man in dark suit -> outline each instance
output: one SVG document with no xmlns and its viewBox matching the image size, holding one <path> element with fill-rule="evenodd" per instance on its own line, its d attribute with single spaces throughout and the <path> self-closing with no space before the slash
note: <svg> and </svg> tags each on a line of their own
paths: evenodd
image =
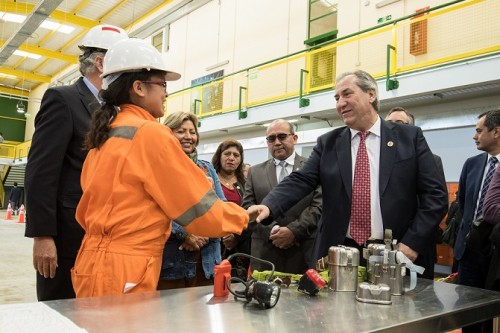
<svg viewBox="0 0 500 333">
<path fill-rule="evenodd" d="M 415 119 L 414 115 L 409 112 L 405 109 L 401 107 L 395 107 L 390 110 L 385 118 L 385 120 L 392 122 L 410 125 L 415 125 Z M 431 259 L 435 264 L 437 261 L 437 252 L 436 245 L 441 235 L 441 230 L 438 225 L 436 229 L 436 233 L 435 237 L 436 241 L 429 249 L 429 254 L 431 255 Z M 434 159 L 438 170 L 444 185 L 446 188 L 446 183 L 443 165 L 442 160 L 439 155 L 433 154 Z M 434 267 L 428 267 L 421 276 L 430 279 L 434 279 Z M 442 221 L 440 219 L 439 223 Z"/>
<path fill-rule="evenodd" d="M 82 144 L 89 127 L 93 110 L 99 106 L 98 95 L 102 81 L 100 77 L 105 52 L 114 43 L 128 37 L 124 30 L 115 26 L 101 25 L 93 28 L 86 34 L 80 47 L 83 53 L 79 58 L 81 77 L 73 85 L 50 88 L 44 94 L 39 111 L 35 119 L 35 128 L 26 168 L 25 184 L 27 204 L 27 218 L 25 236 L 34 238 L 33 257 L 34 268 L 37 272 L 37 296 L 39 301 L 74 298 L 75 294 L 72 287 L 70 270 L 73 266 L 84 234 L 83 230 L 75 219 L 75 212 L 82 193 L 80 182 L 81 169 L 87 152 L 82 149 Z"/>
<path fill-rule="evenodd" d="M 405 109 L 401 107 L 393 107 L 388 113 L 385 120 L 392 122 L 404 124 L 415 125 L 415 119 L 414 115 L 409 112 Z M 435 158 L 436 165 L 443 180 L 446 186 L 446 183 L 443 165 L 441 157 L 433 153 L 434 160 Z"/>
<path fill-rule="evenodd" d="M 321 214 L 321 189 L 317 187 L 292 207 L 283 212 L 282 216 L 278 217 L 268 225 L 258 224 L 252 232 L 251 254 L 256 257 L 270 261 L 274 264 L 277 271 L 287 273 L 302 274 L 309 268 L 314 267 L 314 260 L 311 255 L 318 222 Z M 307 159 L 296 154 L 294 147 L 298 138 L 294 131 L 292 124 L 285 120 L 279 119 L 274 121 L 268 126 L 266 139 L 269 151 L 273 158 L 263 163 L 251 167 L 248 174 L 242 206 L 246 208 L 252 205 L 259 204 L 272 189 L 289 174 L 301 169 Z M 251 268 L 261 271 L 272 268 L 258 261 L 252 261 Z"/>
<path fill-rule="evenodd" d="M 18 183 L 14 181 L 13 185 L 14 185 L 10 192 L 9 201 L 13 210 L 14 210 L 14 215 L 17 215 L 18 210 L 20 201 L 21 201 L 22 192 L 21 188 L 18 187 Z"/>
<path fill-rule="evenodd" d="M 337 112 L 347 126 L 335 129 L 319 137 L 311 156 L 302 169 L 293 173 L 281 183 L 258 205 L 248 209 L 251 218 L 255 217 L 258 223 L 270 215 L 274 217 L 280 216 L 291 206 L 320 185 L 323 192 L 323 208 L 314 250 L 315 259 L 325 256 L 331 246 L 341 244 L 361 247 L 371 239 L 383 239 L 385 229 L 391 229 L 393 236 L 398 242 L 398 248 L 413 262 L 430 270 L 434 264 L 428 252 L 432 243 L 437 225 L 447 211 L 447 193 L 435 165 L 433 157 L 420 128 L 413 126 L 387 122 L 378 116 L 377 82 L 367 73 L 359 70 L 341 75 L 337 80 L 335 96 Z M 356 178 L 358 158 L 363 153 L 369 157 L 359 158 L 360 163 L 369 175 L 369 188 L 352 185 L 358 183 Z M 368 193 L 368 204 L 362 207 L 359 202 L 364 193 L 352 189 L 363 187 Z"/>
<path fill-rule="evenodd" d="M 466 238 L 471 228 L 472 222 L 482 216 L 482 206 L 489 182 L 486 181 L 488 175 L 493 173 L 500 158 L 500 110 L 491 110 L 480 115 L 476 125 L 476 132 L 473 138 L 478 149 L 485 152 L 473 157 L 468 158 L 464 164 L 459 182 L 459 203 L 462 214 L 462 218 L 454 248 L 454 255 L 458 263 L 458 283 L 463 285 L 484 288 L 489 265 L 490 257 L 474 252 L 466 248 Z M 491 320 L 463 328 L 462 332 L 491 332 Z"/>
</svg>

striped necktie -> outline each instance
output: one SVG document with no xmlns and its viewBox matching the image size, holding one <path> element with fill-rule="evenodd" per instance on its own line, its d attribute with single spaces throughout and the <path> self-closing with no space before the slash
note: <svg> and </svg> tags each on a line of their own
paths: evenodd
<svg viewBox="0 0 500 333">
<path fill-rule="evenodd" d="M 288 172 L 286 166 L 287 168 L 288 163 L 285 161 L 280 161 L 279 164 L 281 166 L 280 175 L 279 173 L 279 178 L 278 182 L 281 182 L 287 175 L 288 177 Z"/>
<path fill-rule="evenodd" d="M 476 219 L 482 216 L 483 205 L 484 199 L 485 197 L 494 173 L 495 171 L 496 165 L 498 161 L 496 157 L 493 156 L 489 159 L 487 172 L 483 182 L 483 186 L 482 186 L 480 199 L 477 207 L 476 216 L 475 214 Z"/>
</svg>

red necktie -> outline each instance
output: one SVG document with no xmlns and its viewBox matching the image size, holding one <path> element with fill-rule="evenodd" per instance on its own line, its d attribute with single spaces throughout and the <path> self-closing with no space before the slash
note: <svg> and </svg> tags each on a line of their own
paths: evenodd
<svg viewBox="0 0 500 333">
<path fill-rule="evenodd" d="M 371 213 L 370 190 L 370 170 L 368 156 L 366 148 L 366 138 L 370 132 L 367 131 L 357 133 L 360 135 L 360 141 L 357 153 L 354 175 L 352 194 L 351 219 L 350 222 L 350 234 L 358 245 L 363 245 L 370 236 L 371 232 Z"/>
</svg>

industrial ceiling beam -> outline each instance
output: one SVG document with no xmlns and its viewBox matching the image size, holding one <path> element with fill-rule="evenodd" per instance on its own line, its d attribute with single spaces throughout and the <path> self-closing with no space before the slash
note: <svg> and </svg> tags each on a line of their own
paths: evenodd
<svg viewBox="0 0 500 333">
<path fill-rule="evenodd" d="M 18 77 L 20 79 L 33 81 L 38 82 L 50 83 L 51 81 L 51 77 L 49 76 L 41 75 L 28 72 L 4 67 L 0 67 L 0 73 L 1 73 Z"/>
<path fill-rule="evenodd" d="M 18 97 L 20 96 L 28 98 L 29 96 L 29 92 L 24 90 L 9 87 L 1 86 L 0 87 L 0 94 L 6 95 L 14 97 Z"/>
<path fill-rule="evenodd" d="M 81 17 L 73 14 L 58 10 L 55 10 L 50 13 L 49 17 L 61 23 L 69 24 L 77 26 L 88 29 L 100 24 L 99 22 Z M 30 4 L 17 3 L 10 1 L 0 0 L 0 8 L 4 11 L 10 13 L 24 15 L 31 12 L 36 5 Z"/>
<path fill-rule="evenodd" d="M 17 31 L 13 33 L 11 37 L 7 41 L 0 49 L 0 65 L 5 63 L 16 50 L 29 38 L 40 25 L 59 5 L 64 0 L 42 0 L 34 7 L 32 11 L 21 25 Z"/>
<path fill-rule="evenodd" d="M 50 15 L 50 19 L 51 18 L 60 22 L 61 23 L 78 26 L 87 29 L 89 29 L 97 25 L 101 24 L 101 22 L 84 18 L 79 16 L 73 15 L 69 13 L 57 10 Z"/>
<path fill-rule="evenodd" d="M 124 28 L 127 32 L 129 31 L 140 22 L 144 20 L 147 20 L 157 12 L 161 10 L 166 6 L 170 5 L 173 0 L 165 0 L 163 3 L 153 8 L 143 15 L 134 20 L 133 22 Z M 82 33 L 76 35 L 73 39 L 67 42 L 61 49 L 62 50 L 67 47 L 71 45 L 77 40 L 81 38 L 85 31 L 80 32 Z M 72 65 L 69 65 L 62 69 L 58 72 L 53 75 L 53 77 L 57 77 L 68 70 Z M 129 37 L 144 38 L 148 35 L 144 32 L 142 35 L 138 35 L 134 32 L 135 33 L 129 34 Z M 203 4 L 212 0 L 199 0 L 194 3 L 204 2 Z M 102 17 L 98 21 L 94 21 L 96 26 L 101 23 Z M 183 5 L 186 3 L 190 3 L 194 0 L 184 0 Z M 166 14 L 160 17 L 164 18 Z M 75 73 L 79 70 L 75 69 Z M 167 24 L 164 21 L 163 25 Z M 156 18 L 157 21 L 160 18 Z M 203 5 L 199 5 L 200 7 Z"/>
<path fill-rule="evenodd" d="M 58 51 L 54 51 L 36 46 L 27 43 L 23 43 L 19 48 L 19 50 L 42 56 L 49 58 L 54 59 L 74 64 L 78 62 L 78 56 L 63 53 Z M 6 42 L 4 40 L 0 40 L 0 47 Z"/>
</svg>

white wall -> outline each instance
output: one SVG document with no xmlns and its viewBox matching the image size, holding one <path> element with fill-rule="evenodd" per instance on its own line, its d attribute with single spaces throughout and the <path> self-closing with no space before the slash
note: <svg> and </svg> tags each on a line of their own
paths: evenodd
<svg viewBox="0 0 500 333">
<path fill-rule="evenodd" d="M 303 42 L 307 37 L 308 18 L 307 14 L 308 2 L 303 0 L 223 0 L 209 2 L 204 6 L 172 23 L 170 27 L 170 37 L 169 50 L 166 54 L 166 59 L 171 67 L 183 75 L 182 79 L 169 85 L 169 90 L 174 91 L 190 86 L 191 80 L 201 77 L 218 70 L 224 69 L 226 74 L 232 73 L 254 65 L 287 55 L 305 49 Z M 209 71 L 205 68 L 226 60 L 230 60 L 228 64 Z"/>
</svg>

